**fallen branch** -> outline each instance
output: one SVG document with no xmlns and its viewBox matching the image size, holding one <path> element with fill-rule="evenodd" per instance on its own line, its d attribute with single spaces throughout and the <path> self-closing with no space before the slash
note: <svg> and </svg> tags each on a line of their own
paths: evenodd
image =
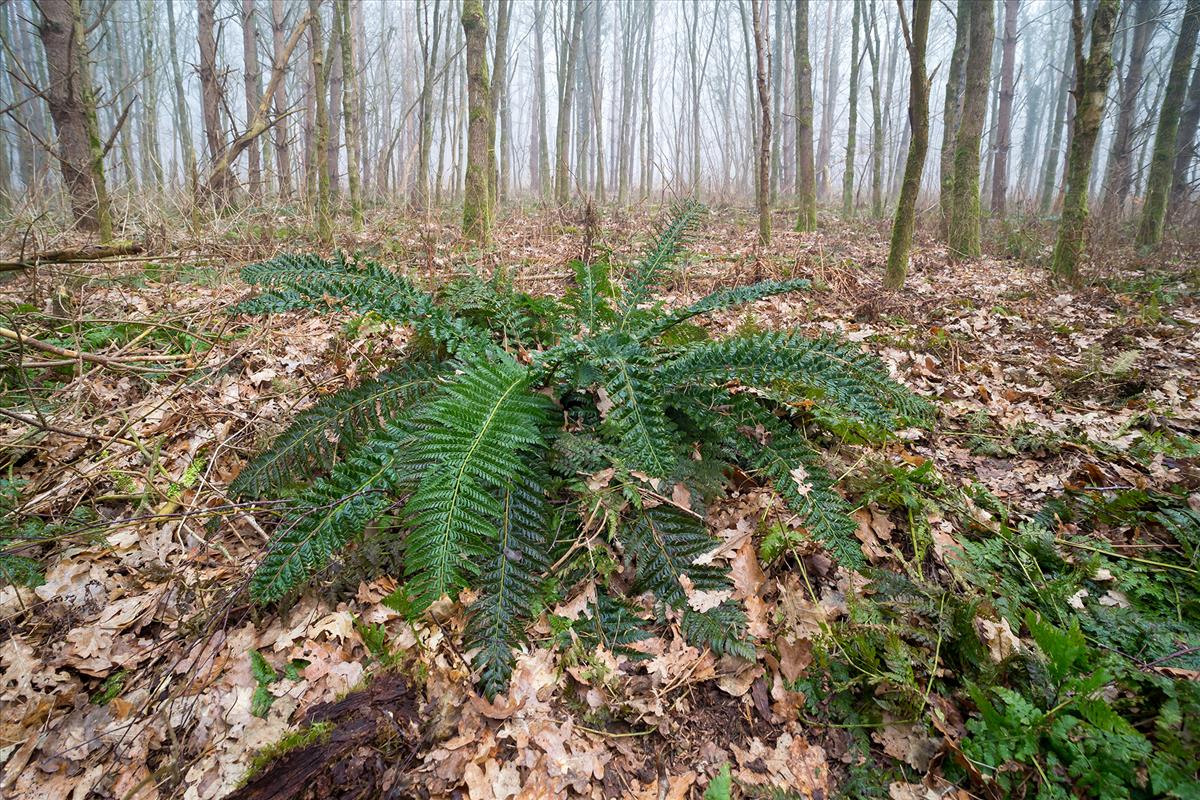
<svg viewBox="0 0 1200 800">
<path fill-rule="evenodd" d="M 144 248 L 140 244 L 129 242 L 120 242 L 114 244 L 61 249 L 35 254 L 24 260 L 4 262 L 0 262 L 0 272 L 20 270 L 41 264 L 54 263 L 71 263 L 96 261 L 118 256 L 142 254 Z"/>
<path fill-rule="evenodd" d="M 190 358 L 188 354 L 136 355 L 115 359 L 60 347 L 34 339 L 7 328 L 0 327 L 0 338 L 8 339 L 31 348 L 74 360 L 81 360 L 114 368 L 137 369 L 139 368 L 130 366 L 130 362 L 150 362 L 175 361 Z"/>
</svg>

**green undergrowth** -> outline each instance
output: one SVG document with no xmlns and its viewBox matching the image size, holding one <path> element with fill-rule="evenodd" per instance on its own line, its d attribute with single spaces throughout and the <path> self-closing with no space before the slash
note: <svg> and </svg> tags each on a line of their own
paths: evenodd
<svg viewBox="0 0 1200 800">
<path fill-rule="evenodd" d="M 868 570 L 869 585 L 861 597 L 847 597 L 848 613 L 815 642 L 814 664 L 795 686 L 806 694 L 808 720 L 847 731 L 865 762 L 842 785 L 844 796 L 886 796 L 890 781 L 918 781 L 923 773 L 910 763 L 882 756 L 871 733 L 901 725 L 914 740 L 929 738 L 944 755 L 937 767 L 945 778 L 984 796 L 1026 798 L 1103 798 L 1196 797 L 1200 791 L 1200 533 L 1200 514 L 1183 494 L 1137 491 L 1069 491 L 1028 517 L 1012 513 L 981 489 L 951 490 L 932 472 L 906 466 L 875 473 L 876 489 L 860 486 L 881 507 L 915 522 L 914 542 L 925 535 L 920 515 L 956 520 L 956 545 L 942 558 L 943 567 L 903 547 L 894 567 Z"/>
</svg>

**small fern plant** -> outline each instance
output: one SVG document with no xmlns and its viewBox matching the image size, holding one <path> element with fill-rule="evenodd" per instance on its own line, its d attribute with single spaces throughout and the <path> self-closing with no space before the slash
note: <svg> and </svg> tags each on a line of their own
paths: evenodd
<svg viewBox="0 0 1200 800">
<path fill-rule="evenodd" d="M 881 362 L 842 341 L 782 331 L 713 338 L 691 320 L 712 312 L 810 286 L 806 280 L 767 281 L 715 292 L 685 307 L 667 310 L 651 296 L 702 210 L 691 204 L 680 207 L 647 252 L 615 282 L 605 261 L 574 264 L 575 281 L 562 301 L 534 298 L 515 290 L 503 276 L 457 280 L 435 294 L 374 263 L 344 257 L 282 256 L 244 268 L 242 277 L 263 290 L 238 307 L 244 313 L 266 313 L 308 309 L 369 312 L 412 327 L 416 336 L 389 372 L 329 397 L 304 412 L 240 473 L 230 489 L 240 499 L 293 495 L 251 580 L 252 597 L 269 604 L 306 583 L 384 514 L 399 520 L 404 608 L 418 614 L 442 597 L 472 590 L 466 637 L 487 696 L 504 690 L 527 623 L 557 592 L 562 595 L 605 563 L 593 612 L 601 622 L 632 595 L 652 598 L 659 620 L 675 619 L 690 641 L 718 652 L 753 656 L 743 613 L 730 597 L 728 570 L 709 560 L 721 542 L 707 530 L 702 510 L 736 468 L 774 487 L 836 559 L 855 567 L 862 561 L 847 504 L 834 488 L 812 436 L 823 427 L 840 435 L 874 439 L 927 416 L 928 406 L 889 378 Z"/>
</svg>

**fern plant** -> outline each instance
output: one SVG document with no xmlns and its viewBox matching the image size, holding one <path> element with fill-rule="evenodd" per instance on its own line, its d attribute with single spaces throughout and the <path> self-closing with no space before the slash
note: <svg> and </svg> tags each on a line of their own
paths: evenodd
<svg viewBox="0 0 1200 800">
<path fill-rule="evenodd" d="M 566 591 L 599 562 L 610 563 L 594 613 L 600 626 L 624 606 L 603 594 L 648 593 L 661 619 L 675 617 L 688 639 L 719 652 L 753 655 L 742 611 L 724 594 L 730 585 L 726 569 L 705 559 L 721 544 L 707 529 L 701 510 L 735 467 L 773 486 L 838 560 L 856 567 L 862 562 L 847 504 L 837 492 L 815 439 L 823 426 L 839 435 L 878 440 L 897 427 L 926 419 L 929 406 L 890 379 L 883 364 L 846 342 L 788 332 L 764 332 L 714 339 L 690 320 L 721 309 L 809 287 L 807 280 L 768 281 L 718 291 L 684 308 L 666 310 L 651 294 L 701 213 L 699 206 L 683 205 L 648 251 L 615 282 L 608 263 L 574 264 L 575 281 L 562 302 L 520 294 L 507 280 L 466 278 L 432 294 L 377 264 L 343 257 L 285 256 L 244 268 L 243 278 L 264 290 L 238 307 L 245 313 L 338 309 L 374 314 L 413 327 L 417 342 L 399 355 L 397 367 L 377 380 L 332 396 L 305 412 L 240 474 L 233 488 L 243 499 L 295 493 L 250 584 L 257 601 L 274 602 L 312 578 L 375 519 L 394 510 L 403 526 L 404 607 L 417 614 L 443 595 L 474 590 L 467 635 L 487 695 L 504 690 L 526 623 L 543 606 L 549 584 Z M 637 636 L 626 629 L 596 639 L 632 642 Z M 316 472 L 320 476 L 296 491 L 297 483 Z"/>
</svg>

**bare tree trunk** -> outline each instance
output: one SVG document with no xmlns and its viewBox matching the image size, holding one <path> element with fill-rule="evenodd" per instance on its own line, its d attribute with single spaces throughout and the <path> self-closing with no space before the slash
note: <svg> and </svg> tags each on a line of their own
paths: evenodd
<svg viewBox="0 0 1200 800">
<path fill-rule="evenodd" d="M 349 0 L 335 0 L 334 17 L 340 21 L 337 30 L 340 39 L 341 65 L 344 81 L 342 96 L 345 140 L 347 150 L 346 167 L 353 226 L 355 230 L 361 230 L 363 218 L 359 167 L 360 161 L 358 152 L 361 142 L 357 134 L 360 123 L 358 119 L 358 82 L 356 74 L 352 24 Z"/>
<path fill-rule="evenodd" d="M 221 123 L 221 109 L 224 104 L 223 92 L 218 81 L 216 67 L 215 14 L 213 0 L 197 0 L 198 20 L 198 37 L 200 57 L 199 71 L 204 129 L 210 163 L 217 165 L 225 148 L 224 133 Z M 231 170 L 227 167 L 215 171 L 207 185 L 219 207 L 229 203 L 236 186 L 236 181 Z"/>
<path fill-rule="evenodd" d="M 175 115 L 181 150 L 189 180 L 194 191 L 197 187 L 198 177 L 197 161 L 190 124 L 190 119 L 182 74 L 181 62 L 177 50 L 177 38 L 174 12 L 175 0 L 166 0 L 167 10 L 170 57 L 174 86 L 174 99 Z"/>
<path fill-rule="evenodd" d="M 489 134 L 493 131 L 488 71 L 486 57 L 487 27 L 482 0 L 463 0 L 462 13 L 462 25 L 466 40 L 466 65 L 468 84 L 468 142 L 463 224 L 464 234 L 470 239 L 481 245 L 486 245 L 490 238 L 491 226 L 489 177 L 491 173 Z"/>
<path fill-rule="evenodd" d="M 955 150 L 962 113 L 965 78 L 965 67 L 970 31 L 971 0 L 958 0 L 956 15 L 956 28 L 955 39 L 948 71 L 943 114 L 943 135 L 940 156 L 940 228 L 943 239 L 948 238 L 950 223 L 953 213 L 954 191 L 954 168 Z"/>
<path fill-rule="evenodd" d="M 771 107 L 778 115 L 782 108 L 782 76 L 783 30 L 786 18 L 784 12 L 783 0 L 774 0 L 775 6 L 774 42 L 770 60 L 770 83 L 772 92 Z M 782 166 L 782 124 L 777 124 L 772 131 L 771 144 L 770 185 L 770 201 L 772 205 L 778 204 Z M 697 91 L 697 107 L 699 94 Z M 698 109 L 696 113 L 698 119 Z"/>
<path fill-rule="evenodd" d="M 1040 198 L 1039 213 L 1044 216 L 1050 213 L 1053 202 L 1060 154 L 1062 147 L 1063 128 L 1065 121 L 1073 73 L 1073 62 L 1071 49 L 1067 47 L 1057 91 L 1055 110 L 1050 130 Z"/>
<path fill-rule="evenodd" d="M 816 228 L 817 216 L 815 174 L 813 156 L 813 102 L 811 64 L 809 57 L 809 0 L 796 0 L 794 48 L 795 73 L 796 141 L 795 147 L 797 192 L 799 203 L 799 210 L 796 227 L 796 231 L 809 231 Z"/>
<path fill-rule="evenodd" d="M 433 91 L 441 33 L 441 19 L 438 12 L 439 2 L 434 0 L 431 8 L 428 0 L 419 0 L 416 6 L 417 17 L 416 30 L 421 50 L 422 78 L 419 106 L 417 170 L 413 198 L 414 206 L 423 211 L 429 206 L 430 190 L 430 160 L 433 136 Z M 432 13 L 432 32 L 429 26 Z"/>
<path fill-rule="evenodd" d="M 930 83 L 926 73 L 925 60 L 932 0 L 913 0 L 913 17 L 911 34 L 904 16 L 903 4 L 899 4 L 903 34 L 910 62 L 909 123 L 911 134 L 903 181 L 894 221 L 884 284 L 885 288 L 897 290 L 902 287 L 908 271 L 913 234 L 916 218 L 916 207 L 928 146 L 929 125 L 928 121 Z"/>
<path fill-rule="evenodd" d="M 1078 263 L 1084 252 L 1088 212 L 1087 201 L 1093 156 L 1103 117 L 1108 84 L 1113 69 L 1112 56 L 1113 36 L 1121 0 L 1100 0 L 1092 19 L 1090 53 L 1085 61 L 1083 54 L 1083 14 L 1079 0 L 1073 0 L 1073 20 L 1076 83 L 1074 93 L 1077 100 L 1076 123 L 1069 152 L 1067 187 L 1057 239 L 1052 258 L 1052 270 L 1059 278 L 1075 283 L 1078 279 Z"/>
<path fill-rule="evenodd" d="M 976 0 L 972 3 L 970 15 L 970 38 L 966 62 L 962 116 L 956 139 L 954 170 L 954 190 L 952 211 L 947 242 L 951 255 L 958 258 L 977 258 L 981 253 L 981 229 L 979 180 L 981 147 L 994 34 L 994 0 Z"/>
<path fill-rule="evenodd" d="M 865 37 L 864 44 L 871 64 L 872 76 L 871 92 L 872 106 L 872 217 L 878 218 L 883 215 L 882 183 L 883 131 L 881 100 L 880 63 L 881 59 L 877 12 L 877 0 L 871 0 L 869 23 L 869 31 Z"/>
<path fill-rule="evenodd" d="M 570 198 L 570 179 L 568 163 L 571 109 L 582 29 L 585 6 L 581 0 L 575 0 L 571 5 L 571 22 L 569 38 L 565 51 L 565 58 L 560 60 L 559 82 L 560 86 L 556 133 L 555 201 L 560 206 L 566 205 Z"/>
<path fill-rule="evenodd" d="M 848 133 L 843 180 L 842 211 L 845 217 L 852 217 L 854 210 L 854 176 L 856 148 L 858 89 L 860 68 L 859 35 L 862 14 L 861 9 L 862 0 L 853 0 L 854 6 L 852 21 L 852 36 L 848 117 Z"/>
<path fill-rule="evenodd" d="M 502 104 L 506 92 L 508 61 L 508 41 L 511 11 L 510 0 L 498 0 L 497 11 L 497 20 L 492 80 L 489 97 L 489 121 L 488 144 L 489 179 L 489 218 L 494 218 L 496 206 L 499 198 L 499 160 L 496 148 L 505 144 L 497 145 L 497 125 Z"/>
<path fill-rule="evenodd" d="M 42 0 L 39 5 L 42 17 L 37 29 L 44 46 L 49 76 L 45 96 L 54 125 L 58 143 L 57 155 L 76 226 L 83 230 L 97 232 L 102 243 L 112 239 L 112 222 L 103 164 L 104 150 L 100 137 L 96 108 L 95 92 L 87 59 L 88 48 L 79 0 Z"/>
<path fill-rule="evenodd" d="M 1137 243 L 1142 246 L 1157 246 L 1162 240 L 1166 208 L 1172 181 L 1177 139 L 1187 86 L 1188 75 L 1200 28 L 1200 0 L 1188 0 L 1178 38 L 1176 42 L 1161 108 L 1150 167 L 1145 205 L 1137 236 Z"/>
<path fill-rule="evenodd" d="M 141 136 L 143 175 L 144 181 L 158 189 L 163 188 L 164 178 L 158 140 L 159 70 L 158 58 L 156 53 L 153 22 L 153 0 L 143 0 L 140 6 L 141 12 L 141 54 L 146 86 L 143 108 Z"/>
<path fill-rule="evenodd" d="M 1194 158 L 1197 128 L 1200 127 L 1200 62 L 1194 69 L 1185 106 L 1181 118 L 1176 144 L 1176 154 L 1167 210 L 1168 220 L 1176 214 L 1187 198 L 1190 190 L 1189 176 Z"/>
<path fill-rule="evenodd" d="M 309 10 L 310 54 L 313 80 L 312 95 L 315 103 L 314 114 L 313 164 L 312 173 L 316 188 L 314 200 L 317 232 L 322 244 L 332 240 L 332 225 L 329 170 L 328 165 L 329 120 L 327 109 L 326 78 L 327 73 L 324 57 L 324 39 L 320 15 L 321 0 L 309 0 Z"/>
<path fill-rule="evenodd" d="M 764 245 L 769 244 L 771 231 L 769 196 L 769 168 L 772 118 L 768 88 L 767 61 L 768 57 L 763 18 L 767 16 L 767 0 L 758 0 L 751 0 L 751 6 L 756 65 L 756 80 L 761 119 L 757 168 L 757 208 L 759 219 L 759 242 Z M 763 4 L 760 12 L 759 1 Z"/>
<path fill-rule="evenodd" d="M 248 127 L 252 123 L 254 114 L 259 104 L 261 89 L 258 55 L 258 35 L 255 17 L 254 0 L 242 0 L 243 55 L 247 122 Z M 257 199 L 262 197 L 262 181 L 259 146 L 255 143 L 248 147 L 248 167 L 249 189 L 252 197 Z"/>
<path fill-rule="evenodd" d="M 292 196 L 292 165 L 288 132 L 288 123 L 284 116 L 287 110 L 287 94 L 284 79 L 277 83 L 273 97 L 274 113 L 280 120 L 274 131 L 274 145 L 278 175 L 279 198 L 286 200 Z M 272 24 L 273 58 L 276 65 L 287 60 L 283 58 L 284 36 L 284 23 L 283 0 L 272 0 Z"/>
<path fill-rule="evenodd" d="M 822 197 L 826 197 L 829 191 L 833 120 L 840 61 L 837 57 L 836 50 L 839 40 L 833 39 L 832 32 L 840 23 L 842 3 L 828 3 L 827 8 L 825 39 L 822 74 L 823 86 L 823 95 L 821 117 L 821 126 L 816 157 L 817 179 L 817 192 Z"/>
<path fill-rule="evenodd" d="M 343 60 L 341 56 L 341 15 L 337 13 L 337 0 L 332 0 L 333 8 L 331 30 L 324 62 L 328 81 L 328 112 L 329 118 L 327 152 L 327 167 L 329 174 L 329 185 L 331 208 L 331 213 L 336 215 L 336 210 L 340 204 L 341 184 L 340 157 L 342 134 L 342 113 L 344 106 L 344 87 Z"/>
<path fill-rule="evenodd" d="M 642 87 L 643 118 L 641 195 L 644 199 L 651 192 L 653 184 L 654 142 L 653 108 L 651 87 L 653 72 L 653 48 L 655 0 L 646 0 L 644 7 L 645 11 L 644 53 L 643 60 Z"/>
<path fill-rule="evenodd" d="M 533 123 L 531 129 L 530 165 L 531 169 L 531 188 L 543 201 L 549 196 L 549 150 L 546 123 L 545 57 L 544 40 L 544 26 L 545 0 L 535 0 L 534 9 L 534 29 L 533 34 L 535 38 Z"/>
<path fill-rule="evenodd" d="M 991 212 L 1001 218 L 1005 216 L 1008 187 L 1008 158 L 1011 145 L 1011 133 L 1014 86 L 1015 52 L 1017 40 L 1017 24 L 1020 5 L 1020 0 L 1005 0 L 1005 18 L 1000 81 L 1000 98 L 996 122 L 996 142 L 991 199 Z"/>
<path fill-rule="evenodd" d="M 1137 104 L 1144 80 L 1144 67 L 1153 28 L 1153 21 L 1158 11 L 1158 0 L 1133 0 L 1135 12 L 1133 22 L 1132 37 L 1124 58 L 1126 65 L 1124 77 L 1119 76 L 1119 105 L 1116 124 L 1109 155 L 1101 216 L 1115 220 L 1122 215 L 1132 182 L 1133 138 Z"/>
</svg>

